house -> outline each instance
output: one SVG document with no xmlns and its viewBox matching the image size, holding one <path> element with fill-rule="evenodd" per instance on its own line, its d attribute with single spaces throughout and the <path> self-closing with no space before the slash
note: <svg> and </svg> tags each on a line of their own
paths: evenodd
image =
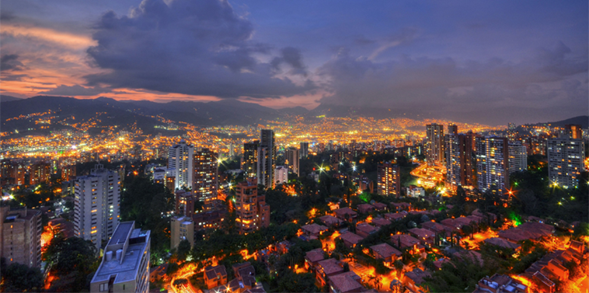
<svg viewBox="0 0 589 293">
<path fill-rule="evenodd" d="M 361 278 L 357 274 L 352 271 L 348 271 L 343 273 L 327 277 L 329 278 L 330 292 L 333 293 L 343 293 L 362 292 L 367 289 L 361 284 Z"/>
<path fill-rule="evenodd" d="M 484 240 L 485 243 L 501 247 L 502 248 L 511 249 L 517 252 L 521 251 L 521 245 L 518 244 L 502 238 L 496 237 L 492 238 L 489 238 Z"/>
<path fill-rule="evenodd" d="M 309 271 L 313 271 L 318 263 L 320 261 L 324 260 L 324 251 L 320 248 L 318 248 L 313 250 L 309 251 L 305 254 L 305 268 Z"/>
<path fill-rule="evenodd" d="M 424 283 L 424 279 L 431 276 L 431 274 L 418 268 L 417 268 L 413 270 L 413 271 L 405 273 L 405 277 L 404 282 L 406 287 L 413 292 L 426 291 L 428 291 L 427 288 L 423 288 L 420 286 Z"/>
<path fill-rule="evenodd" d="M 365 223 L 361 223 L 356 225 L 356 233 L 360 236 L 364 238 L 368 237 L 369 235 L 377 232 L 379 230 L 373 226 L 370 225 Z"/>
<path fill-rule="evenodd" d="M 248 262 L 236 264 L 232 266 L 236 279 L 238 279 L 244 290 L 255 288 L 254 287 L 256 283 L 255 276 L 255 270 L 253 266 Z"/>
<path fill-rule="evenodd" d="M 581 254 L 583 254 L 585 249 L 584 247 L 584 243 L 580 241 L 571 240 L 570 243 L 570 248 L 576 251 Z"/>
<path fill-rule="evenodd" d="M 419 240 L 409 235 L 403 234 L 397 234 L 392 236 L 391 237 L 391 243 L 401 249 L 409 248 L 410 249 L 416 249 L 420 242 Z"/>
<path fill-rule="evenodd" d="M 544 275 L 539 271 L 537 271 L 537 272 L 533 274 L 532 279 L 536 285 L 540 292 L 550 293 L 554 293 L 555 291 L 556 284 L 554 282 Z"/>
<path fill-rule="evenodd" d="M 472 293 L 527 293 L 528 287 L 517 280 L 514 279 L 507 275 L 495 274 L 491 277 L 484 277 L 477 283 L 475 291 Z"/>
<path fill-rule="evenodd" d="M 205 267 L 204 277 L 205 285 L 206 283 L 208 289 L 211 289 L 215 287 L 227 284 L 227 274 L 225 266 L 221 265 L 217 265 L 219 266 L 211 266 Z"/>
<path fill-rule="evenodd" d="M 394 248 L 386 243 L 382 243 L 382 244 L 375 245 L 370 247 L 371 251 L 372 249 L 372 254 L 375 259 L 383 259 L 385 263 L 393 263 L 397 258 L 402 256 L 402 253 L 398 250 Z"/>
<path fill-rule="evenodd" d="M 342 220 L 330 215 L 326 215 L 319 218 L 323 223 L 329 227 L 337 227 L 342 224 Z"/>
<path fill-rule="evenodd" d="M 349 248 L 354 248 L 360 241 L 364 239 L 364 238 L 358 235 L 351 232 L 347 232 L 340 235 L 340 237 L 343 241 L 345 245 Z"/>
<path fill-rule="evenodd" d="M 332 258 L 324 260 L 318 262 L 316 268 L 315 272 L 316 278 L 316 284 L 318 288 L 323 288 L 328 282 L 328 277 L 331 276 L 342 273 L 343 271 L 343 264 L 339 261 L 335 259 Z"/>
<path fill-rule="evenodd" d="M 445 225 L 440 224 L 435 222 L 425 222 L 421 224 L 422 228 L 429 230 L 439 235 L 445 236 L 449 236 L 454 229 Z"/>
<path fill-rule="evenodd" d="M 336 217 L 340 219 L 341 220 L 346 220 L 351 221 L 351 220 L 356 218 L 357 217 L 357 213 L 351 209 L 347 207 L 343 207 L 345 208 L 341 208 L 334 211 L 336 215 Z M 347 214 L 347 219 L 346 217 Z"/>
<path fill-rule="evenodd" d="M 554 233 L 554 227 L 550 225 L 534 222 L 526 222 L 516 227 L 505 230 L 499 232 L 499 237 L 515 242 L 531 239 L 532 240 L 539 240 L 544 237 L 548 237 Z"/>
<path fill-rule="evenodd" d="M 393 213 L 387 213 L 384 215 L 386 220 L 387 219 L 392 221 L 396 221 L 401 219 L 407 216 L 408 212 L 404 211 L 401 212 Z"/>
<path fill-rule="evenodd" d="M 359 212 L 364 214 L 369 213 L 375 210 L 375 207 L 373 205 L 369 204 L 359 204 L 358 207 L 357 206 Z"/>
<path fill-rule="evenodd" d="M 441 270 L 444 263 L 450 262 L 450 259 L 446 258 L 440 258 L 435 261 L 434 262 L 434 266 L 439 270 Z"/>
<path fill-rule="evenodd" d="M 371 203 L 377 211 L 383 211 L 387 210 L 387 205 L 383 203 L 377 202 L 375 202 L 375 201 Z"/>
<path fill-rule="evenodd" d="M 380 228 L 384 226 L 390 225 L 392 222 L 389 220 L 382 218 L 374 218 L 371 223 L 377 227 Z"/>
<path fill-rule="evenodd" d="M 434 232 L 427 229 L 419 228 L 414 228 L 407 231 L 413 236 L 419 240 L 422 245 L 426 245 L 427 244 L 432 245 L 434 242 L 435 238 L 435 234 Z"/>
<path fill-rule="evenodd" d="M 307 237 L 306 238 L 311 240 L 313 239 L 317 239 L 319 235 L 328 230 L 328 227 L 314 223 L 313 224 L 307 225 L 302 226 L 301 229 L 303 233 L 303 235 Z"/>
<path fill-rule="evenodd" d="M 411 208 L 411 203 L 407 203 L 401 202 L 399 203 L 391 202 L 390 205 L 393 211 L 399 212 L 402 211 L 409 211 Z"/>
</svg>

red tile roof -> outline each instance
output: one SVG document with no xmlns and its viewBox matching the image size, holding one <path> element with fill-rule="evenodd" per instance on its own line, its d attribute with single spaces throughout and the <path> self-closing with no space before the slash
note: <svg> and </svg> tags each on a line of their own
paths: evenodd
<svg viewBox="0 0 589 293">
<path fill-rule="evenodd" d="M 397 256 L 401 256 L 402 254 L 400 251 L 394 248 L 386 243 L 382 243 L 382 244 L 375 245 L 370 247 L 373 251 L 379 255 L 384 258 L 386 258 L 390 257 L 394 255 Z"/>
<path fill-rule="evenodd" d="M 331 283 L 336 289 L 338 293 L 339 292 L 344 293 L 349 292 L 355 292 L 364 291 L 364 287 L 359 281 L 362 279 L 358 275 L 351 271 L 349 271 L 344 273 L 328 277 Z"/>
</svg>

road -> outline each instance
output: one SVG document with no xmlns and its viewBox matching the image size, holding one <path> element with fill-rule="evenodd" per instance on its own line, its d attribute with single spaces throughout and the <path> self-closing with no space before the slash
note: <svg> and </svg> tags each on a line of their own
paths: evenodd
<svg viewBox="0 0 589 293">
<path fill-rule="evenodd" d="M 378 287 L 374 289 L 380 292 L 385 291 L 391 291 L 390 287 L 390 283 L 397 278 L 396 275 L 396 271 L 393 270 L 390 274 L 386 275 L 378 275 L 375 273 L 375 269 L 371 267 L 367 267 L 361 264 L 355 262 L 351 259 L 344 259 L 344 262 L 348 263 L 351 271 L 352 271 L 362 278 L 363 282 L 372 286 L 376 285 L 372 281 L 372 276 L 377 276 L 376 280 L 378 281 Z"/>
</svg>

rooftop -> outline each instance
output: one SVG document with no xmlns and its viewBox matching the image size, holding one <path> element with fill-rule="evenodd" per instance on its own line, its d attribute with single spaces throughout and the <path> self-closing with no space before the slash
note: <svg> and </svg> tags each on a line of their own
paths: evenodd
<svg viewBox="0 0 589 293">
<path fill-rule="evenodd" d="M 134 229 L 134 221 L 129 222 L 121 222 L 113 234 L 105 251 L 112 251 L 113 255 L 111 260 L 107 260 L 107 254 L 104 255 L 102 262 L 92 280 L 92 283 L 99 282 L 108 281 L 111 275 L 115 275 L 114 283 L 128 282 L 136 279 L 141 259 L 144 253 L 148 248 L 147 246 L 149 242 L 150 235 L 150 231 L 145 232 L 138 229 Z M 126 240 L 130 240 L 126 250 L 122 251 L 121 259 L 116 259 L 116 251 L 109 250 L 109 246 L 121 245 L 128 241 Z"/>
</svg>

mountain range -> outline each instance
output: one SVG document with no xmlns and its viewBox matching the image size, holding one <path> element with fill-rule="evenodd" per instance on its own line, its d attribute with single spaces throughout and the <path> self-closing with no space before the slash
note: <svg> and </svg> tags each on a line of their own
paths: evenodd
<svg viewBox="0 0 589 293">
<path fill-rule="evenodd" d="M 311 121 L 323 116 L 330 117 L 373 117 L 377 119 L 392 117 L 404 117 L 416 119 L 423 119 L 419 115 L 408 113 L 396 109 L 340 106 L 322 104 L 312 110 L 308 110 L 302 107 L 287 108 L 278 110 L 251 103 L 247 103 L 234 100 L 224 100 L 213 102 L 174 101 L 166 103 L 158 103 L 144 100 L 140 101 L 118 101 L 111 98 L 79 99 L 69 97 L 49 96 L 37 96 L 25 99 L 1 95 L 1 108 L 2 126 L 6 129 L 15 129 L 30 128 L 35 122 L 24 119 L 8 121 L 5 119 L 51 110 L 61 117 L 75 116 L 78 121 L 96 117 L 97 113 L 104 113 L 96 123 L 103 126 L 114 125 L 130 125 L 136 122 L 137 126 L 148 132 L 160 131 L 153 126 L 165 124 L 153 117 L 158 116 L 171 120 L 185 122 L 200 126 L 231 125 L 250 125 L 265 124 L 265 120 L 287 119 L 293 116 L 304 116 L 306 121 Z M 555 126 L 563 126 L 567 124 L 581 124 L 583 128 L 588 128 L 589 116 L 579 116 L 568 119 L 549 123 Z"/>
</svg>

